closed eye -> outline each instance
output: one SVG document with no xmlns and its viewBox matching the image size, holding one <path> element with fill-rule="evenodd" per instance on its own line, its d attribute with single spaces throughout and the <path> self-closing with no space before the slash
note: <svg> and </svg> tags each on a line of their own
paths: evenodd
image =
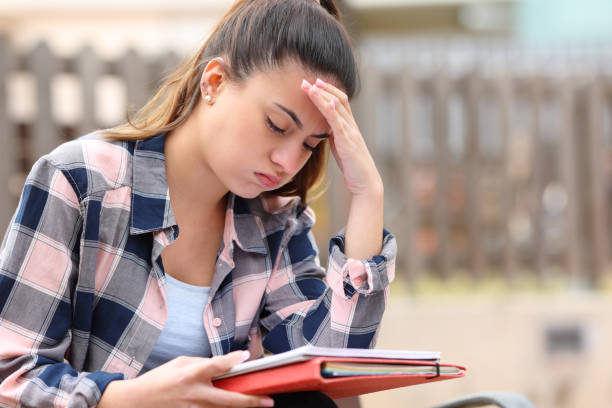
<svg viewBox="0 0 612 408">
<path fill-rule="evenodd" d="M 311 152 L 314 152 L 316 148 L 316 146 L 312 146 L 308 145 L 305 141 L 303 144 L 303 147 L 307 150 Z"/>
<path fill-rule="evenodd" d="M 269 117 L 266 117 L 266 122 L 268 127 L 273 131 L 282 135 L 286 134 L 286 130 L 284 129 L 279 128 L 278 126 L 273 123 Z M 316 148 L 316 146 L 310 146 L 305 142 L 304 141 L 303 146 L 306 150 L 310 152 L 314 152 Z"/>
<path fill-rule="evenodd" d="M 285 134 L 286 130 L 280 128 L 273 123 L 269 117 L 267 117 L 266 120 L 266 122 L 269 128 L 273 131 L 282 135 L 283 134 Z"/>
</svg>

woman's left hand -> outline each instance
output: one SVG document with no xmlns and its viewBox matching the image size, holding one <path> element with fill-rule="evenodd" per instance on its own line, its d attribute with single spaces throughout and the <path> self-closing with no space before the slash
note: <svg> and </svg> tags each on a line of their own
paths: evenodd
<svg viewBox="0 0 612 408">
<path fill-rule="evenodd" d="M 302 89 L 307 93 L 311 100 L 323 115 L 331 127 L 330 144 L 332 153 L 344 177 L 346 188 L 355 197 L 369 195 L 382 192 L 383 187 L 382 180 L 354 118 L 346 94 L 331 84 L 318 79 L 314 85 L 305 80 L 302 83 Z"/>
</svg>

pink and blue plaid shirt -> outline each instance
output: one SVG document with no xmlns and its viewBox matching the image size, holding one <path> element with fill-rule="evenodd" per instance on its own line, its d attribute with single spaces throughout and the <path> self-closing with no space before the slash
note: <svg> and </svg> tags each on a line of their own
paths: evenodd
<svg viewBox="0 0 612 408">
<path fill-rule="evenodd" d="M 26 182 L 19 205 L 4 238 L 0 254 L 0 406 L 35 406 L 78 407 L 95 406 L 109 381 L 137 377 L 163 329 L 167 314 L 164 271 L 160 255 L 165 246 L 176 240 L 179 232 L 169 201 L 164 152 L 165 134 L 139 141 L 110 142 L 97 133 L 64 144 L 36 162 Z M 373 347 L 394 272 L 396 245 L 394 237 L 385 231 L 382 253 L 369 260 L 346 259 L 342 233 L 330 241 L 329 267 L 326 272 L 318 263 L 318 252 L 311 230 L 315 215 L 296 198 L 279 205 L 279 200 L 260 198 L 249 200 L 229 195 L 224 234 L 203 319 L 214 356 L 240 349 L 249 349 L 253 357 L 261 356 L 264 348 L 274 354 L 309 343 L 333 347 Z"/>
</svg>

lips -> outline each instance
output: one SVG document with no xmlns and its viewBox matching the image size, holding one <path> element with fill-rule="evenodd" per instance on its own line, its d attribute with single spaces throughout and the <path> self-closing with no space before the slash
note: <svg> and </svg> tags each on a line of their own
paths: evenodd
<svg viewBox="0 0 612 408">
<path fill-rule="evenodd" d="M 255 174 L 259 181 L 264 187 L 269 188 L 273 188 L 279 185 L 281 180 L 277 177 L 273 175 L 262 173 L 260 173 L 256 172 Z"/>
</svg>

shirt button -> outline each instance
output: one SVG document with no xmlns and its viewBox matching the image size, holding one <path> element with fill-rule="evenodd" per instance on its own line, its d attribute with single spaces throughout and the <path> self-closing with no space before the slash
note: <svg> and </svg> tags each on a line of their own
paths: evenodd
<svg viewBox="0 0 612 408">
<path fill-rule="evenodd" d="M 213 322 L 213 326 L 216 327 L 217 327 L 221 326 L 222 322 L 223 321 L 219 318 L 214 318 Z"/>
</svg>

